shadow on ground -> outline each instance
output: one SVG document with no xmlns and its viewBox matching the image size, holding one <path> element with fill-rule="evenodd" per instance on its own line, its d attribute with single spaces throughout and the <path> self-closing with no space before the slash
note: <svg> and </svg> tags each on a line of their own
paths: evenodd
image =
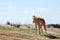
<svg viewBox="0 0 60 40">
<path fill-rule="evenodd" d="M 49 38 L 52 39 L 57 39 L 59 38 L 51 34 L 47 34 L 49 35 L 44 35 L 44 36 Z"/>
</svg>

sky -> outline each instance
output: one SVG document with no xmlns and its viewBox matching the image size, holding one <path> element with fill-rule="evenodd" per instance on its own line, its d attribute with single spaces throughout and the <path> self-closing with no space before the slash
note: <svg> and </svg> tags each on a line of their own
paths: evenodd
<svg viewBox="0 0 60 40">
<path fill-rule="evenodd" d="M 60 24 L 60 0 L 0 0 L 0 23 L 6 23 L 8 21 L 12 23 L 16 23 L 27 24 L 31 24 L 32 22 L 32 16 L 34 15 L 39 16 L 45 19 L 47 25 L 48 24 L 52 24 L 50 23 L 55 24 Z"/>
</svg>

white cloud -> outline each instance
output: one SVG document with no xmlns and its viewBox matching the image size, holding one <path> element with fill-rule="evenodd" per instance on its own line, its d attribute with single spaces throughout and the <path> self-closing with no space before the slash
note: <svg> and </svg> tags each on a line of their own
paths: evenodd
<svg viewBox="0 0 60 40">
<path fill-rule="evenodd" d="M 55 8 L 59 10 L 60 10 L 60 7 Z"/>
<path fill-rule="evenodd" d="M 3 6 L 4 6 L 4 2 L 0 2 L 0 5 Z"/>
<path fill-rule="evenodd" d="M 56 0 L 59 2 L 60 2 L 60 0 Z"/>
<path fill-rule="evenodd" d="M 10 8 L 8 9 L 12 8 L 12 6 L 11 2 L 0 2 L 0 6 L 3 8 Z"/>
<path fill-rule="evenodd" d="M 9 9 L 13 7 L 12 6 L 8 6 Z"/>
<path fill-rule="evenodd" d="M 41 9 L 36 9 L 38 11 Z"/>
<path fill-rule="evenodd" d="M 39 8 L 37 9 L 32 11 L 33 13 L 42 12 L 48 11 L 48 8 Z"/>
<path fill-rule="evenodd" d="M 39 10 L 44 11 L 48 11 L 48 8 L 42 8 Z"/>
<path fill-rule="evenodd" d="M 37 9 L 32 11 L 33 15 L 39 15 L 41 13 L 48 13 L 49 12 L 49 8 L 37 8 Z"/>
<path fill-rule="evenodd" d="M 41 8 L 41 11 L 45 11 L 47 9 L 45 8 Z"/>
<path fill-rule="evenodd" d="M 27 11 L 23 11 L 24 13 L 28 13 L 30 11 L 25 10 Z"/>
<path fill-rule="evenodd" d="M 40 8 L 35 10 L 40 12 L 43 11 L 41 12 L 45 11 L 48 11 L 48 8 Z"/>
</svg>

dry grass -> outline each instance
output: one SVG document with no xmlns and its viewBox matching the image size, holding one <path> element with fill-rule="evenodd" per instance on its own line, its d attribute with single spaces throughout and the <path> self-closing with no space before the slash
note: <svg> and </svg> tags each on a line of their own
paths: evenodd
<svg viewBox="0 0 60 40">
<path fill-rule="evenodd" d="M 8 26 L 7 27 L 5 26 L 4 27 L 0 26 L 0 40 L 60 40 L 60 33 L 59 33 L 60 31 L 57 31 L 58 29 L 56 29 L 56 30 L 54 28 L 47 28 L 48 31 L 48 34 L 44 36 L 42 36 L 38 34 L 35 34 L 35 30 L 34 29 L 29 29 L 29 28 L 22 28 L 22 27 L 21 28 L 9 27 Z M 53 38 L 54 36 L 58 38 Z M 59 29 L 60 30 L 60 29 Z M 55 30 L 55 31 L 54 31 Z M 51 37 L 52 37 L 52 38 Z"/>
</svg>

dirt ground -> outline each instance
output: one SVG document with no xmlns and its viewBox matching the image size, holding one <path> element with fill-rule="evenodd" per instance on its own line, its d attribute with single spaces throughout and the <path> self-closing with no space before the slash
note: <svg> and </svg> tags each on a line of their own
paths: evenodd
<svg viewBox="0 0 60 40">
<path fill-rule="evenodd" d="M 41 37 L 39 38 L 35 35 L 24 33 L 12 32 L 10 33 L 9 31 L 8 33 L 4 32 L 0 32 L 0 40 L 40 40 Z"/>
<path fill-rule="evenodd" d="M 52 28 L 47 28 L 47 33 L 49 34 L 42 36 L 38 34 L 32 33 L 31 34 L 26 32 L 23 32 L 11 31 L 8 32 L 0 30 L 0 40 L 60 40 L 60 29 Z M 56 30 L 55 31 L 55 29 L 56 29 Z"/>
</svg>

